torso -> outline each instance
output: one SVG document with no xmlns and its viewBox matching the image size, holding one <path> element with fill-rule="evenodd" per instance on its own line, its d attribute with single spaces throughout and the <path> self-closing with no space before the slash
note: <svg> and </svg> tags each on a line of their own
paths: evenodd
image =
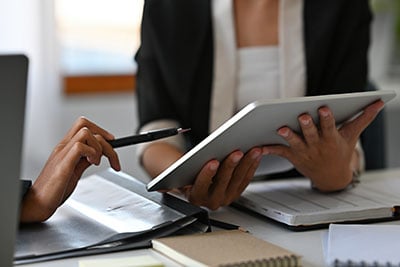
<svg viewBox="0 0 400 267">
<path fill-rule="evenodd" d="M 278 28 L 279 0 L 233 0 L 234 15 L 236 39 L 237 61 L 238 65 L 236 83 L 236 97 L 235 111 L 239 110 L 249 103 L 256 100 L 263 99 L 279 98 L 281 96 L 279 84 L 280 73 L 279 68 L 279 48 L 278 50 L 279 39 Z"/>
</svg>

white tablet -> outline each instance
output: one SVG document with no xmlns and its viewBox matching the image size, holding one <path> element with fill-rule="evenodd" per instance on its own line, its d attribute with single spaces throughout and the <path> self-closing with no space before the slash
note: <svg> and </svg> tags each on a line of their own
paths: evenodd
<svg viewBox="0 0 400 267">
<path fill-rule="evenodd" d="M 297 118 L 304 113 L 309 113 L 318 124 L 318 107 L 327 106 L 332 110 L 338 125 L 358 114 L 368 105 L 380 99 L 386 102 L 395 97 L 396 92 L 387 90 L 378 90 L 380 91 L 343 94 L 280 99 L 256 101 L 246 106 L 178 160 L 154 179 L 147 184 L 147 190 L 151 191 L 158 190 L 176 188 L 191 184 L 205 163 L 212 159 L 222 160 L 233 151 L 238 150 L 246 152 L 255 146 L 277 144 L 287 144 L 285 140 L 277 134 L 277 130 L 283 126 L 287 126 L 296 131 L 300 131 Z M 292 168 L 291 164 L 285 159 L 276 156 L 268 155 L 263 157 L 255 175 L 283 171 Z"/>
</svg>

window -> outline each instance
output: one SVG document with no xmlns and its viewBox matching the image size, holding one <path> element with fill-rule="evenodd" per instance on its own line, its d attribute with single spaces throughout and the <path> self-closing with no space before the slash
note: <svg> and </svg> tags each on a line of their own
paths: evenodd
<svg viewBox="0 0 400 267">
<path fill-rule="evenodd" d="M 65 91 L 70 92 L 76 92 L 69 90 L 71 85 L 81 87 L 78 91 L 86 88 L 90 91 L 105 91 L 99 87 L 116 87 L 115 90 L 128 90 L 133 88 L 121 88 L 125 86 L 131 87 L 132 78 L 136 70 L 134 55 L 140 43 L 140 27 L 143 5 L 143 0 L 56 0 L 55 9 L 59 38 L 61 46 L 61 67 L 65 80 Z M 97 84 L 92 84 L 93 88 L 89 89 L 91 81 Z M 124 81 L 128 83 L 124 86 Z"/>
</svg>

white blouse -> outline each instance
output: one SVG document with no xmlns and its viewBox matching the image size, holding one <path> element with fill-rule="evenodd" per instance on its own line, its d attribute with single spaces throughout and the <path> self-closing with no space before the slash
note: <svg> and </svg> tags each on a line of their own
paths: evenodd
<svg viewBox="0 0 400 267">
<path fill-rule="evenodd" d="M 279 50 L 278 46 L 262 46 L 258 47 L 247 47 L 238 49 L 237 55 L 238 61 L 236 92 L 236 101 L 235 110 L 238 111 L 248 104 L 256 100 L 265 99 L 272 99 L 281 98 L 281 92 L 279 82 L 280 78 L 279 63 Z"/>
</svg>

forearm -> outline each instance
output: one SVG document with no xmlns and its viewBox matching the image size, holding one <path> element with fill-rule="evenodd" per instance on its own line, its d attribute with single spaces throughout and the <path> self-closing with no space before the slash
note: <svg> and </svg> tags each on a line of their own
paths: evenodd
<svg viewBox="0 0 400 267">
<path fill-rule="evenodd" d="M 143 151 L 141 160 L 144 168 L 150 176 L 150 177 L 154 178 L 167 168 L 177 160 L 183 155 L 182 151 L 170 144 L 165 142 L 156 142 L 146 147 L 147 148 Z"/>
<path fill-rule="evenodd" d="M 55 208 L 50 207 L 46 205 L 46 203 L 41 200 L 40 194 L 36 188 L 32 186 L 21 201 L 20 214 L 20 222 L 25 223 L 42 222 L 48 219 L 54 212 Z"/>
</svg>

